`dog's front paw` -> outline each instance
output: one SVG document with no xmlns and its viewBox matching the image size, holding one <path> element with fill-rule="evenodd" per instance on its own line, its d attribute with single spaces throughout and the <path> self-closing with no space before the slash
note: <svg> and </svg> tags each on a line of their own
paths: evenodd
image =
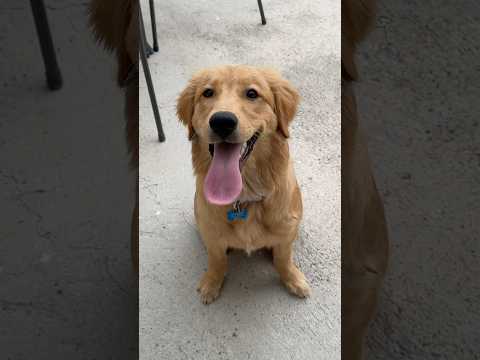
<svg viewBox="0 0 480 360">
<path fill-rule="evenodd" d="M 203 276 L 198 285 L 197 290 L 200 294 L 201 301 L 205 304 L 209 304 L 213 302 L 219 295 L 222 286 L 223 280 L 217 277 L 211 276 L 207 271 Z"/>
<path fill-rule="evenodd" d="M 304 275 L 297 268 L 296 271 L 292 271 L 288 276 L 286 276 L 282 279 L 285 285 L 290 292 L 295 295 L 301 298 L 305 298 L 310 296 L 311 290 L 309 285 Z"/>
</svg>

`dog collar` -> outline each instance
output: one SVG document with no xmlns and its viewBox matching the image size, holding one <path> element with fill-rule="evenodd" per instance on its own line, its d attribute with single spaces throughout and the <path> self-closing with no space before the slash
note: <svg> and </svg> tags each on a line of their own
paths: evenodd
<svg viewBox="0 0 480 360">
<path fill-rule="evenodd" d="M 242 220 L 246 220 L 248 217 L 248 210 L 246 206 L 242 209 L 241 208 L 241 204 L 239 200 L 237 200 L 233 205 L 233 209 L 232 209 L 227 212 L 227 218 L 229 222 L 233 221 L 237 219 Z"/>
<path fill-rule="evenodd" d="M 240 168 L 242 168 L 249 156 L 253 150 L 255 144 L 257 140 L 260 135 L 260 131 L 256 131 L 252 137 L 246 142 L 246 149 L 241 156 L 240 161 Z"/>
<path fill-rule="evenodd" d="M 237 219 L 244 220 L 248 219 L 248 210 L 246 206 L 241 210 L 241 204 L 238 199 L 233 205 L 233 209 L 227 212 L 227 218 L 229 221 L 233 221 Z M 252 137 L 246 142 L 246 149 L 241 156 L 240 161 L 240 170 L 242 169 L 246 161 L 253 150 L 255 144 L 257 140 L 260 135 L 260 131 L 256 131 Z"/>
</svg>

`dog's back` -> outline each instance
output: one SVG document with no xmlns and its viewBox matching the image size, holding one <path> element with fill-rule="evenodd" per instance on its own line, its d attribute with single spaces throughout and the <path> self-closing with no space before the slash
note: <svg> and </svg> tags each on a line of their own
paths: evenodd
<svg viewBox="0 0 480 360">
<path fill-rule="evenodd" d="M 119 86 L 126 87 L 127 139 L 130 152 L 132 156 L 132 164 L 134 168 L 138 167 L 138 83 L 137 79 L 126 83 L 129 74 L 138 62 L 138 1 L 132 0 L 92 0 L 90 4 L 90 22 L 97 40 L 105 46 L 105 48 L 115 53 L 117 60 L 118 67 L 117 72 L 117 81 Z"/>
<path fill-rule="evenodd" d="M 378 294 L 386 268 L 388 259 L 388 238 L 383 206 L 373 177 L 365 139 L 362 134 L 359 126 L 353 86 L 353 82 L 358 79 L 358 71 L 354 60 L 356 46 L 365 36 L 374 18 L 374 1 L 366 0 L 359 1 L 342 0 L 342 147 L 342 359 L 361 359 L 363 354 L 363 343 L 368 325 L 374 314 Z"/>
<path fill-rule="evenodd" d="M 116 55 L 118 67 L 117 72 L 117 82 L 119 86 L 126 88 L 125 98 L 126 128 L 126 136 L 129 152 L 131 156 L 130 161 L 132 169 L 138 171 L 139 156 L 138 137 L 139 116 L 138 109 L 139 104 L 138 93 L 138 36 L 139 32 L 138 23 L 138 0 L 92 0 L 90 4 L 90 22 L 97 40 Z M 132 258 L 134 269 L 138 271 L 138 254 L 139 250 L 138 237 L 139 224 L 138 219 L 138 176 L 137 179 L 137 191 L 136 202 L 132 217 L 131 228 L 131 244 Z"/>
</svg>

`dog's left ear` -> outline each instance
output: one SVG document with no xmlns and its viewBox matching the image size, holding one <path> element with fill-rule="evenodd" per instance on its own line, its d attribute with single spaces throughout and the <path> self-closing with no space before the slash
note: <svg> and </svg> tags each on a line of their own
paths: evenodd
<svg viewBox="0 0 480 360">
<path fill-rule="evenodd" d="M 289 125 L 293 119 L 297 111 L 298 105 L 300 101 L 300 95 L 290 82 L 281 77 L 280 73 L 270 70 L 265 70 L 265 73 L 274 97 L 274 111 L 277 117 L 278 125 L 278 129 L 286 139 L 289 137 Z"/>
<path fill-rule="evenodd" d="M 180 121 L 187 127 L 188 131 L 188 139 L 192 140 L 195 134 L 192 123 L 192 119 L 194 110 L 194 103 L 195 97 L 196 87 L 194 79 L 189 81 L 187 86 L 180 94 L 177 100 L 177 115 Z"/>
</svg>

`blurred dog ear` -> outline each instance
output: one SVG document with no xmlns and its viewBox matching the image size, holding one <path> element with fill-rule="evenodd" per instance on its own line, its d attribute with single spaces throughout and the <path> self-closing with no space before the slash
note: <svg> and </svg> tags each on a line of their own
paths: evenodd
<svg viewBox="0 0 480 360">
<path fill-rule="evenodd" d="M 117 81 L 120 86 L 124 86 L 124 83 L 132 67 L 138 60 L 138 1 L 132 0 L 91 0 L 89 7 L 89 18 L 96 40 L 104 45 L 107 50 L 114 51 L 117 57 L 118 66 L 117 75 Z"/>
<path fill-rule="evenodd" d="M 342 78 L 351 81 L 358 80 L 358 73 L 355 61 L 355 50 L 356 46 L 366 35 L 372 26 L 375 15 L 375 0 L 342 0 L 341 4 L 342 8 L 341 35 L 341 64 Z"/>
<path fill-rule="evenodd" d="M 139 21 L 138 2 L 134 2 L 131 6 L 130 18 L 128 22 L 125 36 L 124 41 L 123 64 L 119 67 L 118 72 L 118 80 L 123 82 L 126 81 L 133 66 L 138 63 L 139 49 Z"/>
<path fill-rule="evenodd" d="M 192 124 L 192 120 L 194 109 L 195 95 L 196 91 L 196 87 L 195 80 L 192 78 L 184 90 L 180 94 L 177 100 L 177 115 L 180 121 L 187 127 L 188 131 L 188 139 L 192 140 L 195 134 L 195 132 Z"/>
<path fill-rule="evenodd" d="M 278 124 L 277 128 L 285 138 L 289 138 L 289 125 L 295 116 L 300 100 L 300 96 L 298 92 L 291 83 L 286 80 L 277 72 L 269 69 L 265 69 L 264 72 L 274 97 L 274 111 L 277 117 Z"/>
</svg>

